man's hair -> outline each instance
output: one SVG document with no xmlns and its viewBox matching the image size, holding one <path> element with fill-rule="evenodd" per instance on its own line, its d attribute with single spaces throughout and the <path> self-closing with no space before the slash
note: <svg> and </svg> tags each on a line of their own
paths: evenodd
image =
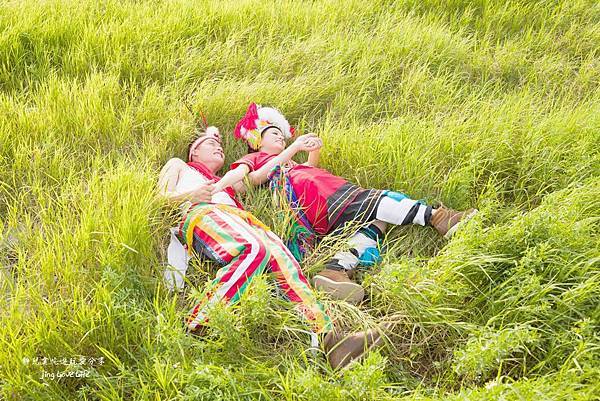
<svg viewBox="0 0 600 401">
<path fill-rule="evenodd" d="M 193 144 L 194 144 L 197 138 L 196 138 L 190 142 L 187 147 L 187 154 L 186 152 L 187 157 L 186 157 L 188 162 L 192 162 L 191 157 L 192 156 L 190 152 Z"/>
<path fill-rule="evenodd" d="M 195 129 L 194 131 L 195 135 L 193 139 L 190 142 L 187 147 L 187 151 L 186 156 L 188 162 L 192 162 L 191 157 L 190 151 L 192 150 L 192 147 L 197 140 L 201 137 L 207 135 L 206 132 L 203 131 L 199 129 Z"/>
<path fill-rule="evenodd" d="M 222 147 L 221 137 L 219 132 L 217 128 L 213 126 L 206 127 L 206 131 L 197 129 L 193 132 L 196 134 L 194 139 L 190 143 L 187 148 L 187 156 L 188 162 L 191 162 L 191 151 L 195 143 L 197 148 L 204 140 L 201 140 L 199 144 L 197 141 L 205 137 L 209 139 L 215 139 Z"/>
</svg>

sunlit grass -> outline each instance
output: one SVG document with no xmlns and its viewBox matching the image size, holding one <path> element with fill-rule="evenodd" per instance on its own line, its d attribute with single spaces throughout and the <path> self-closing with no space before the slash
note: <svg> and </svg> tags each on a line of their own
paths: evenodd
<svg viewBox="0 0 600 401">
<path fill-rule="evenodd" d="M 388 1 L 263 2 L 247 1 L 8 1 L 0 7 L 0 399 L 190 399 L 336 400 L 357 399 L 590 399 L 598 396 L 600 292 L 600 202 L 600 5 L 593 1 L 546 2 Z M 236 307 L 214 309 L 205 338 L 185 335 L 182 319 L 215 271 L 208 261 L 193 261 L 186 292 L 173 296 L 161 283 L 168 227 L 176 223 L 176 210 L 161 203 L 154 193 L 158 170 L 172 156 L 184 157 L 198 118 L 187 110 L 202 111 L 224 133 L 228 164 L 245 152 L 229 135 L 250 101 L 277 107 L 304 132 L 315 131 L 324 139 L 322 166 L 365 187 L 392 189 L 455 208 L 477 207 L 481 213 L 448 243 L 429 228 L 401 227 L 388 233 L 383 263 L 360 273 L 368 297 L 359 308 L 320 296 L 340 326 L 358 330 L 385 321 L 395 323 L 384 348 L 344 372 L 332 372 L 321 353 L 312 353 L 304 321 L 277 296 L 269 277 L 257 279 Z M 281 235 L 285 232 L 286 218 L 275 212 L 267 189 L 256 189 L 243 196 L 246 206 Z M 313 275 L 342 243 L 328 238 L 303 264 L 307 273 Z M 42 358 L 97 358 L 80 365 L 41 364 Z M 86 370 L 86 377 L 49 378 L 69 370 Z"/>
</svg>

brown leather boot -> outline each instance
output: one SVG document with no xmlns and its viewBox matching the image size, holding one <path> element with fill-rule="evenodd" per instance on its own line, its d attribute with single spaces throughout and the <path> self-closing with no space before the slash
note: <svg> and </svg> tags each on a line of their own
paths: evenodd
<svg viewBox="0 0 600 401">
<path fill-rule="evenodd" d="M 193 336 L 198 337 L 203 337 L 207 334 L 208 330 L 208 327 L 205 325 L 199 325 L 196 329 L 192 330 L 188 327 L 186 332 Z"/>
<path fill-rule="evenodd" d="M 351 280 L 345 270 L 330 269 L 326 268 L 313 277 L 313 284 L 316 289 L 328 293 L 333 299 L 340 300 L 345 300 L 350 303 L 355 304 L 361 302 L 364 296 L 364 288 Z"/>
<path fill-rule="evenodd" d="M 380 329 L 368 329 L 370 330 L 350 334 L 345 336 L 340 333 L 330 332 L 325 336 L 323 344 L 327 357 L 329 363 L 333 369 L 343 368 L 353 361 L 362 357 L 375 348 L 382 344 L 382 337 Z"/>
<path fill-rule="evenodd" d="M 438 208 L 431 218 L 430 224 L 443 236 L 448 239 L 456 232 L 459 227 L 459 224 L 467 221 L 477 213 L 477 209 L 468 209 L 467 211 L 461 212 L 448 208 L 442 205 L 442 206 Z"/>
</svg>

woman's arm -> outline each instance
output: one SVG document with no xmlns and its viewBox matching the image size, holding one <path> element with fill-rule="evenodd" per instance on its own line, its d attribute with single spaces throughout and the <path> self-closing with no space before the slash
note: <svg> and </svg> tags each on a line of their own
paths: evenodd
<svg viewBox="0 0 600 401">
<path fill-rule="evenodd" d="M 244 193 L 246 190 L 246 186 L 243 181 L 240 181 L 232 185 L 233 188 L 236 193 Z"/>
<path fill-rule="evenodd" d="M 259 185 L 265 183 L 267 180 L 268 175 L 272 168 L 279 164 L 283 164 L 292 159 L 295 154 L 301 151 L 313 151 L 320 147 L 318 141 L 314 141 L 316 135 L 312 133 L 307 134 L 299 137 L 281 153 L 267 162 L 267 163 L 255 171 L 248 173 L 249 181 L 254 185 Z"/>
<path fill-rule="evenodd" d="M 307 162 L 302 164 L 313 167 L 317 167 L 319 163 L 320 155 L 320 149 L 322 146 L 322 139 L 318 138 L 315 138 L 316 143 L 318 147 L 318 148 L 309 152 L 309 154 Z"/>
<path fill-rule="evenodd" d="M 313 167 L 318 167 L 320 156 L 320 150 L 317 150 L 310 152 L 309 155 L 307 162 L 302 164 Z"/>
<path fill-rule="evenodd" d="M 250 170 L 249 166 L 245 164 L 241 164 L 235 168 L 229 171 L 214 185 L 213 190 L 213 194 L 219 192 L 228 187 L 233 186 L 242 181 L 247 174 Z"/>
<path fill-rule="evenodd" d="M 187 166 L 181 159 L 173 158 L 168 161 L 162 169 L 159 175 L 158 186 L 159 194 L 171 202 L 182 202 L 188 200 L 194 202 L 210 202 L 213 184 L 201 184 L 197 187 L 191 190 L 184 192 L 180 192 L 176 191 L 177 184 L 181 173 Z"/>
</svg>

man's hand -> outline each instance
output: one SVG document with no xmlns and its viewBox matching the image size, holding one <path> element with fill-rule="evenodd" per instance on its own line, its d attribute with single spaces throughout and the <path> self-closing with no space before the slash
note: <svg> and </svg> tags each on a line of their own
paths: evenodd
<svg viewBox="0 0 600 401">
<path fill-rule="evenodd" d="M 211 194 L 214 195 L 224 190 L 224 187 L 223 189 L 220 183 L 219 185 L 218 181 L 216 184 L 211 185 Z"/>
<path fill-rule="evenodd" d="M 213 182 L 205 184 L 202 184 L 192 191 L 190 195 L 194 202 L 212 202 L 212 195 L 214 186 Z"/>
</svg>

